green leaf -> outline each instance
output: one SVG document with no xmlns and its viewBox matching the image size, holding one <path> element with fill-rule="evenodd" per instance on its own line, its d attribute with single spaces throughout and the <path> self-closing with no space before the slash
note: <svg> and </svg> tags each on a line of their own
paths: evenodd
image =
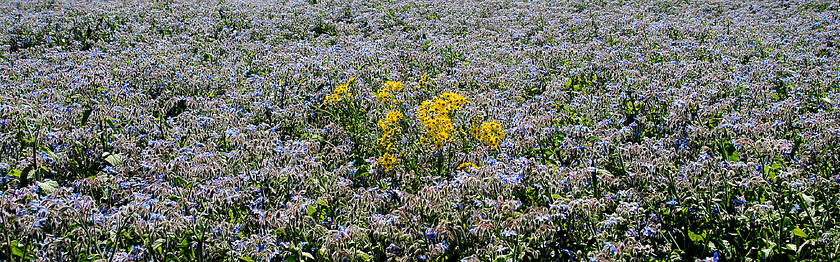
<svg viewBox="0 0 840 262">
<path fill-rule="evenodd" d="M 82 118 L 80 122 L 80 125 L 83 126 L 87 123 L 92 112 L 93 108 L 86 106 L 86 110 L 84 112 L 83 110 Z"/>
<path fill-rule="evenodd" d="M 311 260 L 314 260 L 314 256 L 311 254 L 307 252 L 302 252 L 301 254 L 302 256 L 307 258 Z"/>
<path fill-rule="evenodd" d="M 50 194 L 54 191 L 60 186 L 57 181 L 51 180 L 45 180 L 45 181 L 38 183 L 39 188 L 45 192 L 46 194 Z"/>
<path fill-rule="evenodd" d="M 706 233 L 705 229 L 702 233 L 703 234 L 696 234 L 692 231 L 689 230 L 688 233 L 690 239 L 694 242 L 699 242 L 703 241 L 706 237 Z"/>
<path fill-rule="evenodd" d="M 122 158 L 118 155 L 107 152 L 103 154 L 103 158 L 104 157 L 106 162 L 112 166 L 117 167 L 122 165 Z"/>
<path fill-rule="evenodd" d="M 796 228 L 792 230 L 793 234 L 802 238 L 808 238 L 808 236 L 804 231 L 797 227 L 798 228 Z"/>
<path fill-rule="evenodd" d="M 240 260 L 248 262 L 253 262 L 253 261 L 250 257 L 244 256 L 246 257 L 241 257 Z"/>
<path fill-rule="evenodd" d="M 814 198 L 808 195 L 803 193 L 801 196 L 803 200 L 808 206 L 812 206 L 815 201 Z"/>
<path fill-rule="evenodd" d="M 13 255 L 20 257 L 22 257 L 24 256 L 24 252 L 20 248 L 21 245 L 15 240 L 16 241 L 11 241 L 11 243 L 9 245 Z"/>
<path fill-rule="evenodd" d="M 159 238 L 154 241 L 152 245 L 153 250 L 155 250 L 159 252 L 159 253 L 163 253 L 162 248 L 163 245 L 165 244 L 166 240 L 165 238 Z"/>
<path fill-rule="evenodd" d="M 316 213 L 317 210 L 316 207 L 310 205 L 308 206 L 307 207 L 307 212 L 308 216 L 311 216 Z"/>
<path fill-rule="evenodd" d="M 357 258 L 363 261 L 369 261 L 370 259 L 370 255 L 366 253 L 364 253 L 360 251 L 358 251 L 357 256 Z"/>
<path fill-rule="evenodd" d="M 175 176 L 174 179 L 173 179 L 176 184 L 189 187 L 188 183 L 184 179 L 179 176 Z"/>
<path fill-rule="evenodd" d="M 772 253 L 773 253 L 773 249 L 775 248 L 775 245 L 772 245 L 766 248 L 761 249 L 761 252 L 764 253 L 764 257 L 765 259 L 769 258 Z"/>
<path fill-rule="evenodd" d="M 732 153 L 727 156 L 727 159 L 730 161 L 734 161 L 732 162 L 739 161 L 739 157 L 737 151 L 733 151 Z"/>
<path fill-rule="evenodd" d="M 42 151 L 45 151 L 53 160 L 58 161 L 58 156 L 46 146 L 42 146 Z"/>
<path fill-rule="evenodd" d="M 20 170 L 14 169 L 10 171 L 10 174 L 15 177 L 20 177 L 22 173 Z"/>
<path fill-rule="evenodd" d="M 111 118 L 107 118 L 109 119 L 105 119 L 107 120 L 105 121 L 108 126 L 115 130 L 116 130 L 116 128 Z"/>
<path fill-rule="evenodd" d="M 329 206 L 326 202 L 322 200 L 319 200 L 315 203 L 322 206 L 329 207 Z"/>
<path fill-rule="evenodd" d="M 27 177 L 31 179 L 31 178 L 34 174 L 35 170 L 34 171 L 31 165 L 23 169 L 22 173 L 21 174 L 26 176 Z"/>
</svg>

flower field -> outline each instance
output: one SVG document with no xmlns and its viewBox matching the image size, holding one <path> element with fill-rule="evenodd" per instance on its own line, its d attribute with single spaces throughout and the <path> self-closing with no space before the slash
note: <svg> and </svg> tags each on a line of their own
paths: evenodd
<svg viewBox="0 0 840 262">
<path fill-rule="evenodd" d="M 840 261 L 840 3 L 833 1 L 528 0 L 405 1 L 129 0 L 85 1 L 24 0 L 0 2 L 0 261 L 762 261 Z"/>
</svg>

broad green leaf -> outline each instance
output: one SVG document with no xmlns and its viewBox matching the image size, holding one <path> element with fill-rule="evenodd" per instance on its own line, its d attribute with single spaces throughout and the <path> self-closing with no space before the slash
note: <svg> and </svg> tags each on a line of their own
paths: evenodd
<svg viewBox="0 0 840 262">
<path fill-rule="evenodd" d="M 45 180 L 45 181 L 38 183 L 39 188 L 45 192 L 46 194 L 50 194 L 54 191 L 60 186 L 57 181 L 51 180 Z"/>
<path fill-rule="evenodd" d="M 733 151 L 732 153 L 727 156 L 727 159 L 730 161 L 734 161 L 732 162 L 739 161 L 739 157 L 737 151 Z"/>
<path fill-rule="evenodd" d="M 802 238 L 808 238 L 808 236 L 804 231 L 797 227 L 798 228 L 796 228 L 792 230 L 793 234 Z"/>
<path fill-rule="evenodd" d="M 253 260 L 249 257 L 245 256 L 247 257 L 242 257 L 239 259 L 247 262 L 253 262 Z"/>
<path fill-rule="evenodd" d="M 773 249 L 775 246 L 776 245 L 772 245 L 769 247 L 761 249 L 761 251 L 764 255 L 764 259 L 769 258 L 773 251 Z"/>
<path fill-rule="evenodd" d="M 358 258 L 363 261 L 369 261 L 370 259 L 370 255 L 366 253 L 364 253 L 360 251 L 359 250 L 357 254 L 357 258 Z"/>
<path fill-rule="evenodd" d="M 106 152 L 102 155 L 105 157 L 105 161 L 112 166 L 117 167 L 122 165 L 122 159 L 119 155 Z"/>
<path fill-rule="evenodd" d="M 83 126 L 87 123 L 92 112 L 93 108 L 89 107 L 86 107 L 85 111 L 83 111 L 82 118 L 80 122 L 80 125 Z"/>
<path fill-rule="evenodd" d="M 704 240 L 706 236 L 706 232 L 704 231 L 703 230 L 702 234 L 696 234 L 692 231 L 689 230 L 688 233 L 690 239 L 694 242 L 700 242 Z"/>
<path fill-rule="evenodd" d="M 311 216 L 316 213 L 317 210 L 316 207 L 310 205 L 308 206 L 307 207 L 307 213 L 310 217 Z"/>
<path fill-rule="evenodd" d="M 804 194 L 801 194 L 802 199 L 803 199 L 808 206 L 812 206 L 815 201 L 814 198 L 808 195 L 803 193 Z"/>
<path fill-rule="evenodd" d="M 318 200 L 316 203 L 319 205 L 326 206 L 324 207 L 329 207 L 329 206 L 326 202 L 322 200 Z"/>
<path fill-rule="evenodd" d="M 314 256 L 311 256 L 313 255 L 307 252 L 302 252 L 302 254 L 301 252 L 302 256 L 307 258 L 311 260 L 314 260 Z"/>
<path fill-rule="evenodd" d="M 162 253 L 162 246 L 165 244 L 166 240 L 165 238 L 159 238 L 154 241 L 152 245 L 152 248 L 160 253 Z"/>
<path fill-rule="evenodd" d="M 20 247 L 19 243 L 15 240 L 10 242 L 9 246 L 13 255 L 20 257 L 23 257 L 24 255 L 23 249 L 22 251 L 20 248 Z"/>
</svg>

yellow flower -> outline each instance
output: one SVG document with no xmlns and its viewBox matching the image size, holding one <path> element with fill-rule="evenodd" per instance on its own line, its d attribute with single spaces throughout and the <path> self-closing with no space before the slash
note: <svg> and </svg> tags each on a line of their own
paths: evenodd
<svg viewBox="0 0 840 262">
<path fill-rule="evenodd" d="M 379 128 L 383 131 L 382 137 L 378 140 L 378 144 L 381 150 L 388 152 L 393 144 L 390 139 L 395 133 L 399 132 L 401 128 L 397 125 L 396 125 L 398 121 L 402 119 L 404 116 L 401 112 L 397 111 L 389 111 L 384 118 L 379 120 L 377 124 Z"/>
<path fill-rule="evenodd" d="M 422 90 L 429 82 L 429 77 L 427 73 L 424 73 L 420 78 L 418 82 L 417 89 L 421 89 Z"/>
<path fill-rule="evenodd" d="M 346 84 L 340 84 L 335 88 L 331 94 L 327 95 L 323 103 L 326 104 L 334 104 L 340 101 L 345 98 L 350 98 L 350 94 L 347 92 L 349 89 L 349 85 L 355 81 L 355 78 L 350 78 Z"/>
<path fill-rule="evenodd" d="M 389 92 L 393 92 L 402 91 L 402 83 L 398 81 L 388 81 L 384 84 L 386 85 L 384 89 Z"/>
<path fill-rule="evenodd" d="M 444 142 L 451 141 L 452 136 L 455 132 L 449 113 L 457 109 L 468 102 L 462 95 L 447 92 L 438 97 L 434 97 L 431 101 L 424 101 L 420 106 L 418 110 L 418 117 L 426 129 L 426 136 L 440 148 Z"/>
<path fill-rule="evenodd" d="M 403 118 L 404 116 L 401 112 L 397 111 L 391 111 L 387 113 L 385 118 L 385 122 L 389 124 L 394 124 Z"/>
<path fill-rule="evenodd" d="M 491 147 L 497 147 L 500 141 L 504 136 L 504 132 L 501 126 L 498 122 L 494 121 L 488 121 L 481 124 L 480 128 L 477 130 L 473 129 L 473 134 L 475 138 L 483 142 L 487 145 Z"/>
<path fill-rule="evenodd" d="M 383 154 L 380 158 L 379 156 L 378 163 L 387 171 L 385 172 L 389 171 L 393 168 L 393 164 L 397 161 L 396 160 L 393 156 L 388 153 Z"/>
<path fill-rule="evenodd" d="M 459 170 L 466 168 L 476 169 L 478 168 L 476 164 L 470 162 L 466 162 L 461 164 L 456 168 Z"/>
<path fill-rule="evenodd" d="M 394 96 L 390 93 L 395 92 L 402 91 L 402 83 L 398 81 L 387 81 L 384 87 L 376 92 L 376 94 L 377 98 L 388 101 L 389 100 L 394 100 Z"/>
<path fill-rule="evenodd" d="M 446 92 L 440 96 L 447 100 L 447 105 L 451 107 L 451 110 L 456 110 L 460 108 L 460 106 L 464 105 L 468 102 L 467 101 L 462 95 L 454 93 Z"/>
</svg>

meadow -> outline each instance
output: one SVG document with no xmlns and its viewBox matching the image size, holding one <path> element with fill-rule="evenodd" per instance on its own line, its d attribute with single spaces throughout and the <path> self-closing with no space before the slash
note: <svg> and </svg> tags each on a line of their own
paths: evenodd
<svg viewBox="0 0 840 262">
<path fill-rule="evenodd" d="M 595 0 L 334 1 L 198 0 L 0 1 L 0 261 L 789 261 L 840 261 L 840 3 L 835 1 Z"/>
</svg>

